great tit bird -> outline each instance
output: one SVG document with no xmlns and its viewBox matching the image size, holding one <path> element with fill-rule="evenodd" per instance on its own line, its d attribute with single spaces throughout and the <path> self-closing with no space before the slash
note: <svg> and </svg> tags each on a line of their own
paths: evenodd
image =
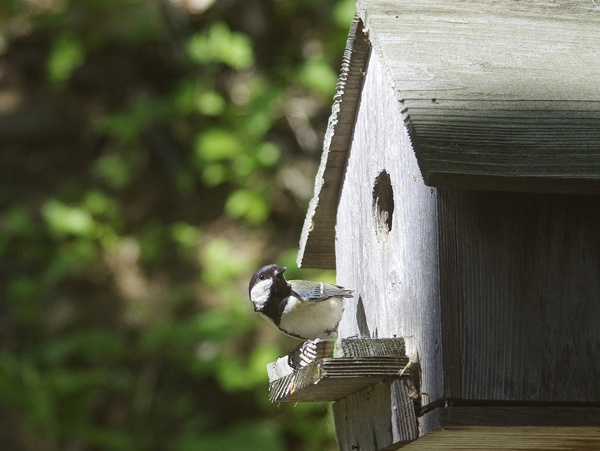
<svg viewBox="0 0 600 451">
<path fill-rule="evenodd" d="M 330 338 L 335 335 L 343 310 L 343 298 L 352 298 L 352 291 L 337 285 L 301 280 L 286 280 L 284 273 L 287 267 L 280 267 L 274 264 L 270 264 L 259 269 L 252 277 L 249 286 L 250 299 L 254 305 L 254 310 L 282 332 L 294 338 L 305 339 Z"/>
</svg>

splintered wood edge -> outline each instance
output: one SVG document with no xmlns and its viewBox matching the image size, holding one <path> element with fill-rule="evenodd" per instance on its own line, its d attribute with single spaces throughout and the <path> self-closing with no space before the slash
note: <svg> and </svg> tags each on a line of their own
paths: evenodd
<svg viewBox="0 0 600 451">
<path fill-rule="evenodd" d="M 286 356 L 280 357 L 274 362 L 267 364 L 267 371 L 270 384 L 276 380 L 289 375 L 297 371 L 288 364 L 290 357 L 295 357 L 299 364 L 296 368 L 306 366 L 315 361 L 327 358 L 333 358 L 333 354 L 334 340 L 326 340 L 318 339 L 308 341 L 303 344 L 300 349 L 296 348 Z M 362 357 L 383 356 L 400 357 L 405 356 L 405 349 L 404 340 L 401 336 L 391 338 L 341 338 L 340 357 Z"/>
<path fill-rule="evenodd" d="M 293 373 L 274 381 L 270 385 L 270 402 L 312 402 L 335 401 L 388 377 L 399 376 L 402 370 L 402 377 L 410 377 L 409 372 L 405 370 L 410 360 L 405 356 L 372 356 L 368 357 L 347 357 L 319 360 Z"/>
<path fill-rule="evenodd" d="M 334 228 L 340 190 L 351 141 L 370 49 L 368 41 L 362 31 L 363 27 L 361 20 L 356 14 L 349 31 L 336 93 L 324 140 L 323 151 L 318 172 L 315 178 L 314 195 L 310 202 L 301 235 L 299 250 L 296 261 L 299 267 L 308 268 L 335 269 L 335 232 Z"/>
</svg>

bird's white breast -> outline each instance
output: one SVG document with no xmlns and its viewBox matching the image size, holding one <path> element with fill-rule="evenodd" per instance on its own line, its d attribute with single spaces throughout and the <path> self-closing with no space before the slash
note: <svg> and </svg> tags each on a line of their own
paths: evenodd
<svg viewBox="0 0 600 451">
<path fill-rule="evenodd" d="M 289 297 L 280 322 L 280 328 L 287 332 L 307 339 L 326 338 L 330 332 L 335 330 L 341 318 L 343 310 L 343 299 L 340 297 L 335 297 L 319 302 L 309 302 L 303 301 L 294 296 Z"/>
</svg>

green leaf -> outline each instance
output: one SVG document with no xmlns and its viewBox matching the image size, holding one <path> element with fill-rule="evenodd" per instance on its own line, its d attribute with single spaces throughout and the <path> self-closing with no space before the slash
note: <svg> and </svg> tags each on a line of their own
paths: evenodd
<svg viewBox="0 0 600 451">
<path fill-rule="evenodd" d="M 51 287 L 55 286 L 66 278 L 84 270 L 85 267 L 89 268 L 96 260 L 98 256 L 98 248 L 96 242 L 84 237 L 77 237 L 70 240 L 66 240 L 58 244 L 52 259 L 48 263 L 42 272 L 40 279 L 47 287 Z"/>
<path fill-rule="evenodd" d="M 301 69 L 299 77 L 302 84 L 308 88 L 319 92 L 325 95 L 333 95 L 335 91 L 335 87 L 337 83 L 338 79 L 337 75 L 325 61 L 317 59 L 307 61 Z"/>
<path fill-rule="evenodd" d="M 107 183 L 108 186 L 117 189 L 125 188 L 131 182 L 131 167 L 121 154 L 116 153 L 114 154 L 109 154 L 99 157 L 94 164 L 93 168 L 93 172 Z"/>
<path fill-rule="evenodd" d="M 115 200 L 100 191 L 94 190 L 86 194 L 83 202 L 83 206 L 91 213 L 97 215 L 110 215 L 112 216 L 116 214 L 118 206 L 116 204 Z"/>
<path fill-rule="evenodd" d="M 80 207 L 68 206 L 55 199 L 51 199 L 42 206 L 42 213 L 48 225 L 52 231 L 58 235 L 75 235 L 91 237 L 94 233 L 95 229 L 95 222 L 90 213 Z"/>
<path fill-rule="evenodd" d="M 232 167 L 236 177 L 239 180 L 245 180 L 251 175 L 256 172 L 257 164 L 256 166 L 257 160 L 253 156 L 246 154 L 242 154 L 235 158 L 232 163 Z"/>
<path fill-rule="evenodd" d="M 229 159 L 243 152 L 243 147 L 241 143 L 234 134 L 224 129 L 214 128 L 206 131 L 199 135 L 197 139 L 195 148 L 196 154 L 200 161 L 205 162 L 212 162 Z"/>
<path fill-rule="evenodd" d="M 200 63 L 219 62 L 226 64 L 232 68 L 238 70 L 246 69 L 250 67 L 254 64 L 254 58 L 251 41 L 244 33 L 230 31 L 226 24 L 217 21 L 207 32 L 195 34 L 190 40 L 188 46 L 188 53 L 193 60 Z"/>
<path fill-rule="evenodd" d="M 201 235 L 199 229 L 187 223 L 182 222 L 178 222 L 174 224 L 170 227 L 172 237 L 185 251 L 195 250 L 200 242 Z"/>
<path fill-rule="evenodd" d="M 65 83 L 71 76 L 74 71 L 84 63 L 85 59 L 85 49 L 83 43 L 78 37 L 70 35 L 64 35 L 57 39 L 54 43 L 47 62 L 47 71 L 51 82 L 59 85 Z"/>
<path fill-rule="evenodd" d="M 352 22 L 356 9 L 356 0 L 340 0 L 335 6 L 333 12 L 333 18 L 337 26 L 345 30 L 349 28 Z"/>
<path fill-rule="evenodd" d="M 201 238 L 200 229 L 184 222 L 178 222 L 170 226 L 171 237 L 178 245 L 180 255 L 187 260 L 196 261 L 198 255 L 199 245 Z"/>
<path fill-rule="evenodd" d="M 272 112 L 267 109 L 259 109 L 257 108 L 255 112 L 247 117 L 244 126 L 245 131 L 248 135 L 253 137 L 257 139 L 264 136 L 269 130 L 272 126 L 274 119 Z"/>
<path fill-rule="evenodd" d="M 160 105 L 152 98 L 145 94 L 141 94 L 134 98 L 131 104 L 128 108 L 103 116 L 99 122 L 99 126 L 100 130 L 118 139 L 124 146 L 131 146 L 140 141 L 142 133 L 152 124 L 160 110 Z"/>
<path fill-rule="evenodd" d="M 252 225 L 258 225 L 266 220 L 270 212 L 270 206 L 267 200 L 262 194 L 246 189 L 240 189 L 232 193 L 228 198 L 225 204 L 225 212 L 231 217 L 237 219 L 242 218 Z"/>
<path fill-rule="evenodd" d="M 235 277 L 247 274 L 255 265 L 255 256 L 252 254 L 244 253 L 234 247 L 228 239 L 223 237 L 216 237 L 205 244 L 202 250 L 201 259 L 204 269 L 202 275 L 202 279 L 204 283 L 212 287 L 220 287 L 225 288 L 231 286 L 230 281 Z"/>
<path fill-rule="evenodd" d="M 203 169 L 202 174 L 202 178 L 204 182 L 207 186 L 212 187 L 216 186 L 226 181 L 228 177 L 227 169 L 225 165 L 221 163 L 212 163 L 206 165 Z"/>
<path fill-rule="evenodd" d="M 226 103 L 223 97 L 217 93 L 213 91 L 208 91 L 202 93 L 197 96 L 196 101 L 196 106 L 198 110 L 203 114 L 207 116 L 218 116 L 224 111 Z"/>
<path fill-rule="evenodd" d="M 279 160 L 281 153 L 279 147 L 272 143 L 266 142 L 260 145 L 256 153 L 256 156 L 259 162 L 264 166 L 272 166 L 276 164 Z"/>
</svg>

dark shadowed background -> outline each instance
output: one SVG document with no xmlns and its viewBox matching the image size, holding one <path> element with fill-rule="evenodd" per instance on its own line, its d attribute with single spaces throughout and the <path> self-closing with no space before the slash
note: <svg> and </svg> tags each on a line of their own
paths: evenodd
<svg viewBox="0 0 600 451">
<path fill-rule="evenodd" d="M 336 450 L 328 404 L 270 405 L 265 365 L 296 345 L 254 315 L 246 292 L 251 274 L 262 265 L 274 262 L 289 268 L 285 275 L 333 281 L 332 273 L 296 270 L 295 259 L 302 222 L 310 198 L 347 32 L 354 12 L 354 0 L 0 0 L 0 449 L 10 451 L 163 450 L 167 451 L 224 450 Z"/>
</svg>

